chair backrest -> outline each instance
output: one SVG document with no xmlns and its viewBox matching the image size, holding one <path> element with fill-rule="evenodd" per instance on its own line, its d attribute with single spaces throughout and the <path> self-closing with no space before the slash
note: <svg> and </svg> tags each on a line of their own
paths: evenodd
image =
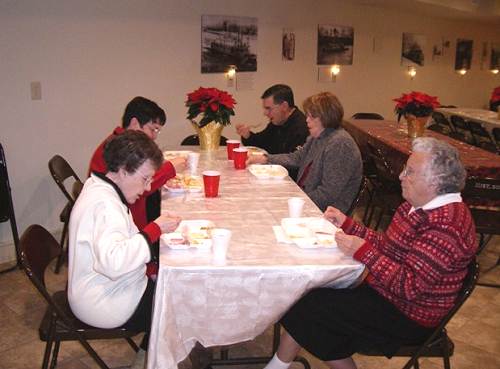
<svg viewBox="0 0 500 369">
<path fill-rule="evenodd" d="M 445 127 L 450 130 L 452 130 L 452 127 L 450 123 L 446 117 L 445 116 L 445 115 L 440 112 L 433 112 L 432 115 L 434 122 L 440 126 Z"/>
<path fill-rule="evenodd" d="M 55 238 L 43 227 L 35 224 L 28 227 L 21 237 L 20 244 L 20 260 L 24 270 L 37 289 L 45 298 L 50 303 L 50 296 L 46 289 L 44 274 L 49 264 L 61 254 L 61 247 Z"/>
<path fill-rule="evenodd" d="M 384 120 L 384 117 L 381 115 L 377 113 L 357 112 L 359 113 L 355 113 L 352 117 L 352 119 L 357 119 L 376 120 Z"/>
<path fill-rule="evenodd" d="M 399 187 L 399 173 L 396 173 L 392 167 L 388 162 L 385 157 L 382 151 L 378 148 L 374 146 L 367 142 L 368 156 L 371 162 L 374 166 L 376 170 L 376 174 L 379 180 L 383 182 L 395 182 Z"/>
<path fill-rule="evenodd" d="M 188 136 L 182 140 L 181 145 L 182 146 L 199 146 L 200 144 L 198 135 L 194 134 L 189 136 Z M 227 138 L 223 136 L 221 136 L 220 141 L 220 145 L 222 146 L 226 146 L 227 142 Z"/>
<path fill-rule="evenodd" d="M 82 181 L 80 179 L 69 164 L 63 157 L 59 155 L 54 155 L 50 160 L 48 164 L 49 169 L 51 174 L 53 178 L 56 183 L 68 200 L 73 204 L 80 192 L 83 185 Z M 64 183 L 68 178 L 72 178 L 74 182 L 73 183 L 70 190 L 66 187 Z"/>
<path fill-rule="evenodd" d="M 0 222 L 10 221 L 13 239 L 16 252 L 16 257 L 19 261 L 19 239 L 13 203 L 7 167 L 6 159 L 2 144 L 0 144 Z"/>
<path fill-rule="evenodd" d="M 469 132 L 468 126 L 466 121 L 461 117 L 456 115 L 452 115 L 450 118 L 452 124 L 456 131 L 460 131 Z"/>
<path fill-rule="evenodd" d="M 359 203 L 361 199 L 364 195 L 367 190 L 368 184 L 368 179 L 364 176 L 362 176 L 362 177 L 359 189 L 350 207 L 346 213 L 346 215 L 351 216 L 354 210 L 355 210 Z"/>
<path fill-rule="evenodd" d="M 499 149 L 496 143 L 493 138 L 483 126 L 481 123 L 475 121 L 469 120 L 471 121 L 467 121 L 468 126 L 470 130 L 475 145 L 484 149 L 491 152 L 497 153 Z"/>
</svg>

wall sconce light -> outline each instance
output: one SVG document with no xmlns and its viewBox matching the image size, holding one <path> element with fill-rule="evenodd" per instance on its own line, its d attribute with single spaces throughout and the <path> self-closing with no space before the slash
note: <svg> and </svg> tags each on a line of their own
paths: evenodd
<svg viewBox="0 0 500 369">
<path fill-rule="evenodd" d="M 236 77 L 236 66 L 234 65 L 230 65 L 226 73 L 227 83 L 228 87 L 232 87 L 234 85 L 234 81 Z"/>
<path fill-rule="evenodd" d="M 408 66 L 408 70 L 407 72 L 410 77 L 411 80 L 413 80 L 417 73 L 417 71 L 415 67 L 413 66 Z"/>
<path fill-rule="evenodd" d="M 491 73 L 495 75 L 499 73 L 499 69 L 498 67 L 494 67 L 494 68 L 490 70 Z"/>
<path fill-rule="evenodd" d="M 340 72 L 340 66 L 335 64 L 336 65 L 332 65 L 330 69 L 332 83 L 336 81 L 336 77 Z"/>
<path fill-rule="evenodd" d="M 467 69 L 466 68 L 462 68 L 458 70 L 457 69 L 457 73 L 462 76 L 463 76 L 467 73 Z"/>
</svg>

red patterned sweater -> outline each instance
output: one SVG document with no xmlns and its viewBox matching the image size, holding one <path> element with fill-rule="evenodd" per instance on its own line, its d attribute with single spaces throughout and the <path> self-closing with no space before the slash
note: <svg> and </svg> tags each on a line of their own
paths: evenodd
<svg viewBox="0 0 500 369">
<path fill-rule="evenodd" d="M 438 325 L 440 321 L 452 307 L 467 272 L 467 267 L 475 254 L 477 247 L 474 222 L 466 205 L 460 202 L 451 203 L 431 210 L 417 210 L 408 215 L 411 205 L 406 201 L 398 209 L 390 225 L 385 233 L 377 233 L 347 218 L 342 227 L 344 232 L 364 238 L 366 242 L 354 253 L 354 258 L 366 265 L 369 271 L 366 282 L 379 293 L 390 301 L 409 318 L 424 326 L 431 327 Z"/>
</svg>

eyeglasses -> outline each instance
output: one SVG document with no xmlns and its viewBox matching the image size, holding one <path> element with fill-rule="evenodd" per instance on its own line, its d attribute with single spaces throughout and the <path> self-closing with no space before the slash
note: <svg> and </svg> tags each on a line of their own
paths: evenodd
<svg viewBox="0 0 500 369">
<path fill-rule="evenodd" d="M 135 172 L 138 173 L 140 177 L 141 177 L 144 182 L 144 184 L 146 187 L 151 184 L 153 180 L 153 176 L 146 176 L 141 172 L 138 170 Z"/>
<path fill-rule="evenodd" d="M 161 128 L 159 128 L 153 125 L 152 126 L 151 124 L 150 129 L 154 134 L 159 135 L 161 132 Z"/>
</svg>

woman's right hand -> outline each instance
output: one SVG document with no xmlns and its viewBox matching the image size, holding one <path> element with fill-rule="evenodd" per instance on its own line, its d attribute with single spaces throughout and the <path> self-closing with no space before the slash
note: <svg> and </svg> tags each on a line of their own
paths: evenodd
<svg viewBox="0 0 500 369">
<path fill-rule="evenodd" d="M 256 155 L 250 154 L 247 159 L 246 164 L 247 166 L 253 164 L 266 164 L 268 163 L 268 159 L 267 155 Z"/>
<path fill-rule="evenodd" d="M 347 217 L 346 215 L 336 208 L 331 206 L 329 206 L 326 210 L 324 214 L 324 218 L 325 218 L 336 226 L 341 227 Z"/>
<path fill-rule="evenodd" d="M 169 233 L 174 231 L 178 226 L 182 218 L 178 216 L 173 213 L 169 212 L 166 212 L 158 217 L 154 222 L 160 227 L 162 233 Z"/>
</svg>

